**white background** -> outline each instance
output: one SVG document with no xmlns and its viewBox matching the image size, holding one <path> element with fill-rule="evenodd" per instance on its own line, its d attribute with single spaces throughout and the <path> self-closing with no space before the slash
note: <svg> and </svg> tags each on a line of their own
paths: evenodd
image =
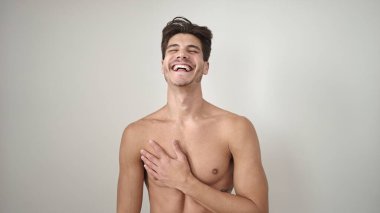
<svg viewBox="0 0 380 213">
<path fill-rule="evenodd" d="M 160 52 L 161 30 L 169 20 L 178 15 L 183 15 L 195 23 L 208 26 L 214 33 L 209 75 L 203 79 L 204 96 L 209 101 L 223 108 L 247 117 L 254 123 L 260 138 L 263 160 L 270 186 L 270 208 L 272 213 L 378 212 L 380 208 L 380 128 L 380 5 L 379 1 L 185 1 L 142 1 L 76 0 L 57 1 L 31 0 L 2 0 L 0 4 L 0 182 L 0 212 L 8 213 L 115 212 L 119 143 L 123 129 L 130 123 L 164 105 L 166 101 L 166 84 L 160 72 Z M 145 197 L 142 212 L 148 212 L 148 201 Z"/>
</svg>

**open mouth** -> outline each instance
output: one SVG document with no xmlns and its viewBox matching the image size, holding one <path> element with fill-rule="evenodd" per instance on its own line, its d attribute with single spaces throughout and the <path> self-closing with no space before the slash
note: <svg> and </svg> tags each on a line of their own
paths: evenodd
<svg viewBox="0 0 380 213">
<path fill-rule="evenodd" d="M 176 72 L 178 71 L 189 72 L 193 70 L 193 69 L 190 65 L 184 64 L 176 64 L 172 66 L 172 70 L 176 71 Z"/>
</svg>

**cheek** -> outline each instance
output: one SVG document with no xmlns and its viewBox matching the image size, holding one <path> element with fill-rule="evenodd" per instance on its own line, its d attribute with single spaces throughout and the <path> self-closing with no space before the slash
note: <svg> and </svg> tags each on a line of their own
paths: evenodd
<svg viewBox="0 0 380 213">
<path fill-rule="evenodd" d="M 161 72 L 163 73 L 169 69 L 168 61 L 167 63 L 165 60 L 162 64 L 161 68 Z"/>
<path fill-rule="evenodd" d="M 199 73 L 204 74 L 207 72 L 207 69 L 205 64 L 199 64 L 198 71 Z"/>
<path fill-rule="evenodd" d="M 165 70 L 169 70 L 169 67 L 170 61 L 173 61 L 169 55 L 167 55 L 162 62 L 162 66 L 161 67 L 163 73 Z"/>
<path fill-rule="evenodd" d="M 165 70 L 164 65 L 165 67 L 164 63 L 161 63 L 161 73 L 164 73 L 164 68 Z"/>
</svg>

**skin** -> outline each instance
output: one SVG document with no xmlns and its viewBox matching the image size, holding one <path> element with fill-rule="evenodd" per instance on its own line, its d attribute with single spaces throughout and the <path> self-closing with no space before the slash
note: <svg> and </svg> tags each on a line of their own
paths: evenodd
<svg viewBox="0 0 380 213">
<path fill-rule="evenodd" d="M 167 95 L 168 99 L 167 104 L 157 111 L 129 125 L 124 131 L 120 147 L 120 170 L 118 188 L 118 199 L 117 212 L 141 212 L 143 183 L 146 182 L 149 193 L 151 212 L 181 212 L 185 213 L 202 212 L 268 212 L 268 186 L 261 160 L 259 144 L 255 130 L 251 122 L 245 118 L 219 108 L 205 101 L 202 96 L 201 83 L 202 76 L 208 73 L 209 65 L 203 58 L 200 40 L 191 34 L 177 34 L 169 40 L 165 57 L 162 63 L 162 72 L 168 85 Z M 192 67 L 190 72 L 172 70 L 173 64 L 184 64 Z M 230 194 L 234 187 L 236 195 Z"/>
</svg>

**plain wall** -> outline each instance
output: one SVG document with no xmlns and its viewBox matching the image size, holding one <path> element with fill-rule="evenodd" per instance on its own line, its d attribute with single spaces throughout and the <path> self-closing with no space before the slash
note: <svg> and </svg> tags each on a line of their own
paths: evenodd
<svg viewBox="0 0 380 213">
<path fill-rule="evenodd" d="M 295 213 L 378 212 L 380 208 L 380 128 L 380 1 L 374 1 L 196 1 L 136 1 L 82 0 L 55 1 L 39 0 L 2 1 L 0 8 L 0 213 L 115 212 L 119 144 L 123 129 L 130 123 L 154 111 L 166 103 L 166 85 L 160 70 L 161 55 L 160 50 L 161 30 L 169 20 L 178 15 L 183 15 L 195 23 L 209 26 L 214 34 L 209 75 L 202 79 L 205 99 L 223 108 L 247 117 L 254 123 L 260 139 L 263 162 L 270 185 L 270 208 L 272 213 Z M 144 197 L 142 212 L 149 212 L 148 199 Z"/>
</svg>

